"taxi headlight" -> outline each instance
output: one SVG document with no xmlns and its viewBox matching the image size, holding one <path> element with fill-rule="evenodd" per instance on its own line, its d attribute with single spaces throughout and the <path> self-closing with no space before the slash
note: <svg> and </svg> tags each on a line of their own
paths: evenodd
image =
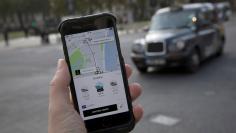
<svg viewBox="0 0 236 133">
<path fill-rule="evenodd" d="M 178 41 L 176 44 L 177 49 L 181 50 L 184 49 L 185 45 L 185 42 L 183 41 Z"/>
<path fill-rule="evenodd" d="M 176 52 L 181 50 L 184 49 L 185 45 L 185 42 L 183 41 L 177 41 L 173 43 L 168 46 L 169 51 L 172 52 Z"/>
<path fill-rule="evenodd" d="M 135 54 L 140 54 L 144 53 L 144 47 L 140 44 L 134 44 L 132 48 L 132 52 L 137 53 Z"/>
</svg>

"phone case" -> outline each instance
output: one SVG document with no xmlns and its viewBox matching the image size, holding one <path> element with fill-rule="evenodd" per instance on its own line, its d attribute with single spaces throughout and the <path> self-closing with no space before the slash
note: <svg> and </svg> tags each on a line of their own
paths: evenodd
<svg viewBox="0 0 236 133">
<path fill-rule="evenodd" d="M 115 37 L 117 38 L 116 41 L 118 49 L 120 64 L 121 62 L 121 70 L 122 72 L 125 89 L 126 95 L 128 101 L 128 105 L 130 112 L 132 112 L 132 108 L 131 97 L 128 88 L 128 81 L 126 75 L 125 69 L 124 60 L 121 53 L 120 47 L 120 43 L 118 37 L 116 25 L 116 17 L 109 13 L 102 13 L 98 14 L 86 16 L 76 18 L 68 19 L 60 23 L 58 30 L 61 34 L 61 37 L 63 45 L 63 49 L 67 64 L 69 64 L 69 57 L 66 56 L 69 54 L 67 54 L 65 41 L 62 26 L 68 22 L 82 19 L 97 18 L 105 16 L 111 17 L 113 19 L 114 23 L 114 27 Z M 132 117 L 129 123 L 118 126 L 113 127 L 100 130 L 96 131 L 93 131 L 93 133 L 107 132 L 111 133 L 110 132 L 118 133 L 122 132 L 122 133 L 131 131 L 134 127 L 135 125 L 133 113 L 132 114 L 131 118 Z M 76 95 L 74 84 L 75 83 L 71 82 L 70 86 L 71 88 L 72 98 L 74 102 L 74 106 L 78 113 L 79 113 L 79 110 Z M 70 74 L 72 74 L 71 70 L 69 68 Z M 72 75 L 70 80 L 73 81 L 72 79 Z"/>
</svg>

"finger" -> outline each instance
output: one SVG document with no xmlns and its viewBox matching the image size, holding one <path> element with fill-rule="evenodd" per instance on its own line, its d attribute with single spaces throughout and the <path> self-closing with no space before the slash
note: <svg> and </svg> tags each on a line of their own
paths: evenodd
<svg viewBox="0 0 236 133">
<path fill-rule="evenodd" d="M 53 105 L 58 106 L 62 104 L 66 104 L 70 103 L 69 96 L 69 91 L 68 87 L 70 82 L 70 77 L 67 65 L 65 61 L 66 60 L 61 59 L 59 61 L 58 59 L 58 64 L 56 72 L 51 82 L 50 83 L 50 95 L 49 93 L 50 99 L 49 98 L 50 102 L 49 100 L 50 105 Z"/>
<path fill-rule="evenodd" d="M 142 107 L 139 103 L 138 105 L 133 106 L 133 111 L 135 119 L 136 124 L 143 116 L 143 112 L 144 112 Z"/>
<path fill-rule="evenodd" d="M 134 84 L 130 84 L 129 87 L 131 98 L 133 102 L 135 100 L 141 95 L 142 91 L 142 86 L 141 85 L 137 83 L 132 83 Z"/>
<path fill-rule="evenodd" d="M 128 79 L 130 77 L 132 73 L 132 69 L 130 65 L 126 64 L 125 63 L 126 72 Z"/>
</svg>

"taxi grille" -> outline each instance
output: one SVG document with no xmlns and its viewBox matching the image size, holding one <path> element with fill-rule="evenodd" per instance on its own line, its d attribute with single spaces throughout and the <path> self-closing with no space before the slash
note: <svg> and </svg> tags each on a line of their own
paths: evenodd
<svg viewBox="0 0 236 133">
<path fill-rule="evenodd" d="M 164 44 L 162 42 L 159 42 L 155 43 L 149 43 L 147 46 L 147 52 L 163 52 L 164 50 Z"/>
</svg>

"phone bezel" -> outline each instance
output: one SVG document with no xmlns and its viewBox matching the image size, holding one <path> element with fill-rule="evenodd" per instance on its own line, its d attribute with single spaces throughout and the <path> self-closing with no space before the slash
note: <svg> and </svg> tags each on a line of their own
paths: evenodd
<svg viewBox="0 0 236 133">
<path fill-rule="evenodd" d="M 62 22 L 59 26 L 59 32 L 61 33 L 61 37 L 63 45 L 63 49 L 66 61 L 68 65 L 70 73 L 72 76 L 72 70 L 71 72 L 69 58 L 66 45 L 65 38 L 64 36 L 67 35 L 89 31 L 92 31 L 89 29 L 98 30 L 98 29 L 111 28 L 111 26 L 114 30 L 119 58 L 120 62 L 121 72 L 122 70 L 122 76 L 126 94 L 128 109 L 129 107 L 129 111 L 127 112 L 117 114 L 89 120 L 86 120 L 85 123 L 86 127 L 89 132 L 111 131 L 129 131 L 133 129 L 134 125 L 134 117 L 133 115 L 131 97 L 129 91 L 124 62 L 121 51 L 120 46 L 116 25 L 116 19 L 112 14 L 106 13 L 101 13 L 103 14 L 99 14 L 82 17 L 71 19 L 66 20 Z M 79 114 L 79 110 L 76 93 L 73 80 L 73 77 L 71 76 L 71 80 L 70 87 L 71 92 L 73 101 L 74 102 L 74 106 Z M 106 20 L 107 24 L 107 25 L 102 26 L 95 23 L 98 20 Z M 72 30 L 67 31 L 68 26 L 72 28 Z M 105 125 L 104 123 L 109 123 L 109 125 Z M 73 26 L 78 26 L 73 29 Z"/>
</svg>

